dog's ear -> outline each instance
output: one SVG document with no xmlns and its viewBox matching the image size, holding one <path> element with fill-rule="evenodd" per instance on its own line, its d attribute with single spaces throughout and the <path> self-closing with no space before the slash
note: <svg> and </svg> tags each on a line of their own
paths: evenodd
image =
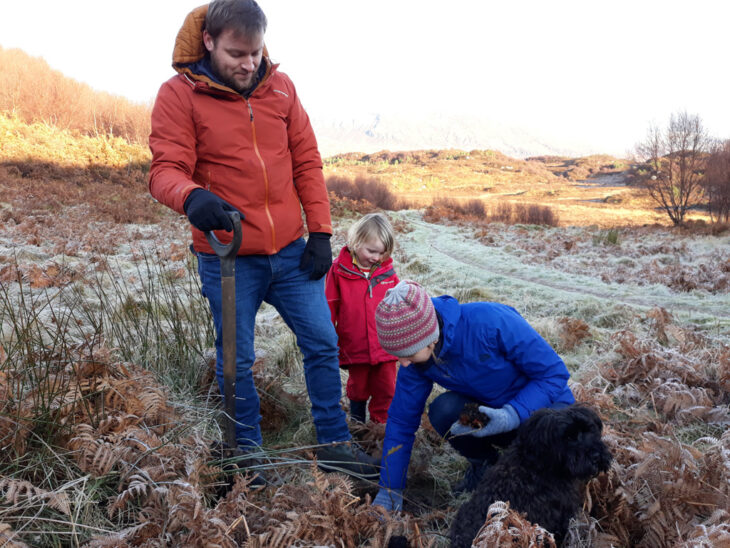
<svg viewBox="0 0 730 548">
<path fill-rule="evenodd" d="M 544 408 L 536 411 L 520 426 L 515 443 L 516 448 L 520 452 L 523 462 L 529 462 L 538 468 L 545 468 L 546 450 L 549 454 L 551 448 L 557 446 L 557 441 L 562 435 L 562 427 L 554 409 Z"/>
<path fill-rule="evenodd" d="M 570 407 L 576 418 L 576 419 L 584 421 L 596 428 L 599 433 L 602 432 L 603 425 L 599 415 L 593 408 L 583 404 L 577 404 Z"/>
</svg>

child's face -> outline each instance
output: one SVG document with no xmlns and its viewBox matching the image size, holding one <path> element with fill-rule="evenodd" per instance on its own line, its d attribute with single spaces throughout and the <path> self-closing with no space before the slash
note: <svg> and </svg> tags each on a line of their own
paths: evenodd
<svg viewBox="0 0 730 548">
<path fill-rule="evenodd" d="M 385 252 L 385 245 L 376 237 L 372 237 L 372 238 L 362 243 L 355 251 L 358 264 L 363 268 L 368 269 L 382 260 Z"/>
</svg>

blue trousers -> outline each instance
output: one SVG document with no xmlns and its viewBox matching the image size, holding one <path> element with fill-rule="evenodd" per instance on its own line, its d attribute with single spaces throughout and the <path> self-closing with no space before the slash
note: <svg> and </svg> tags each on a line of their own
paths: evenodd
<svg viewBox="0 0 730 548">
<path fill-rule="evenodd" d="M 236 367 L 235 404 L 236 435 L 239 446 L 245 450 L 262 446 L 260 405 L 253 378 L 252 367 L 255 359 L 254 346 L 254 332 L 256 313 L 264 301 L 274 306 L 293 333 L 303 356 L 305 380 L 311 404 L 311 411 L 319 443 L 350 440 L 350 436 L 345 414 L 340 406 L 341 384 L 339 369 L 337 338 L 324 292 L 324 280 L 309 280 L 310 272 L 301 270 L 299 266 L 305 243 L 300 237 L 276 254 L 238 256 L 235 264 L 236 310 Z M 216 255 L 196 253 L 203 294 L 209 303 L 215 327 L 217 357 L 216 370 L 219 389 L 223 395 L 222 307 L 220 260 Z"/>
<path fill-rule="evenodd" d="M 458 393 L 449 391 L 443 393 L 434 399 L 430 405 L 428 411 L 429 420 L 436 431 L 449 442 L 454 449 L 468 459 L 486 460 L 491 463 L 495 463 L 499 455 L 497 447 L 503 448 L 509 445 L 516 436 L 517 430 L 480 438 L 471 435 L 457 436 L 447 435 L 451 426 L 459 418 L 465 403 L 477 401 Z M 555 403 L 552 407 L 557 408 L 564 407 L 568 404 L 560 403 Z"/>
</svg>

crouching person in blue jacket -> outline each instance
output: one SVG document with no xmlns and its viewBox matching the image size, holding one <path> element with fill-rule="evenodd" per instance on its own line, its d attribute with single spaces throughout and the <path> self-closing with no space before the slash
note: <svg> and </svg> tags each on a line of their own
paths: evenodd
<svg viewBox="0 0 730 548">
<path fill-rule="evenodd" d="M 388 292 L 376 310 L 376 324 L 380 343 L 384 350 L 397 357 L 400 364 L 394 397 L 389 410 L 383 449 L 380 489 L 373 503 L 391 511 L 401 510 L 408 466 L 415 437 L 425 405 L 435 382 L 447 390 L 433 400 L 427 411 L 431 424 L 469 463 L 464 479 L 453 487 L 455 492 L 472 491 L 487 467 L 496 461 L 499 447 L 506 447 L 515 437 L 518 426 L 536 410 L 547 407 L 564 407 L 576 401 L 568 385 L 569 373 L 563 361 L 552 348 L 516 310 L 503 304 L 488 302 L 460 303 L 450 295 L 430 299 L 424 288 L 412 281 L 402 281 Z M 458 419 L 467 402 L 476 402 L 481 412 L 490 418 L 481 429 L 462 425 Z"/>
</svg>

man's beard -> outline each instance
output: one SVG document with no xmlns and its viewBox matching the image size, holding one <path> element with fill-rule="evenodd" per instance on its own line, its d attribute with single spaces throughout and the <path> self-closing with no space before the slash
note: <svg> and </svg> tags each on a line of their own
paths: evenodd
<svg viewBox="0 0 730 548">
<path fill-rule="evenodd" d="M 258 72 L 259 66 L 257 69 L 251 76 L 249 80 L 249 84 L 242 86 L 236 82 L 235 78 L 228 78 L 223 76 L 223 73 L 218 66 L 215 59 L 211 58 L 211 66 L 215 75 L 217 76 L 222 83 L 240 94 L 244 94 L 254 89 L 257 85 L 259 81 Z"/>
</svg>

